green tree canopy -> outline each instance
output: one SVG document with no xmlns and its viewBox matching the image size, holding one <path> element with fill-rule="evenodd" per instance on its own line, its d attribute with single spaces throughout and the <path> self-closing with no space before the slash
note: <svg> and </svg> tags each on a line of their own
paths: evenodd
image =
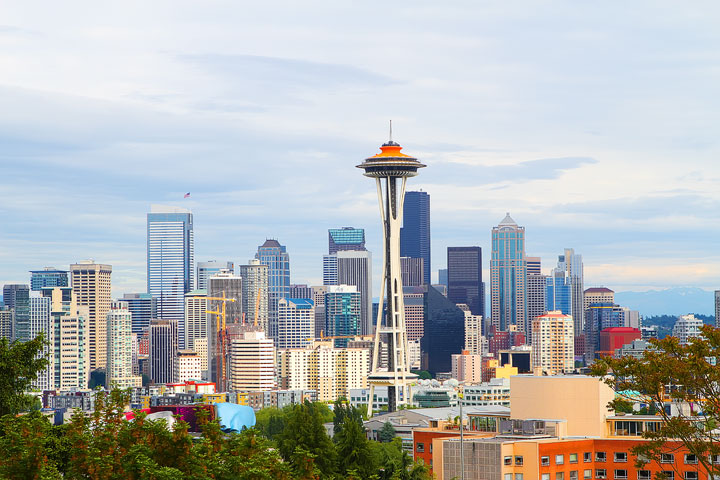
<svg viewBox="0 0 720 480">
<path fill-rule="evenodd" d="M 308 458 L 312 458 L 319 472 L 325 477 L 331 477 L 335 473 L 336 457 L 335 446 L 327 434 L 323 423 L 323 408 L 317 403 L 304 402 L 306 403 L 293 406 L 287 418 L 284 431 L 276 437 L 280 453 L 284 459 L 292 465 L 296 473 L 308 472 Z M 302 455 L 299 460 L 298 453 L 309 453 L 310 455 Z"/>
<path fill-rule="evenodd" d="M 10 343 L 7 338 L 0 338 L 0 417 L 10 414 L 14 415 L 21 412 L 30 410 L 34 402 L 34 397 L 26 394 L 32 382 L 36 380 L 39 373 L 48 366 L 48 361 L 40 355 L 46 343 L 42 332 L 38 337 L 26 342 L 15 341 Z"/>
<path fill-rule="evenodd" d="M 389 443 L 395 438 L 396 432 L 392 424 L 388 421 L 386 421 L 378 434 L 380 442 L 385 443 Z"/>
<path fill-rule="evenodd" d="M 706 325 L 702 329 L 702 337 L 693 339 L 687 344 L 681 344 L 677 338 L 669 336 L 659 340 L 650 340 L 655 348 L 646 350 L 640 358 L 628 356 L 619 358 L 605 357 L 597 360 L 592 369 L 594 375 L 602 377 L 619 394 L 610 406 L 615 408 L 640 393 L 663 420 L 661 427 L 656 431 L 646 431 L 641 435 L 649 441 L 633 448 L 633 453 L 639 456 L 640 464 L 660 460 L 661 453 L 666 452 L 669 442 L 681 442 L 691 453 L 696 455 L 701 468 L 707 473 L 720 474 L 720 465 L 710 463 L 708 455 L 720 455 L 720 446 L 717 428 L 720 422 L 720 368 L 715 363 L 720 360 L 720 330 Z M 665 405 L 683 406 L 671 412 L 665 409 Z M 622 392 L 633 392 L 631 396 L 625 397 Z"/>
</svg>

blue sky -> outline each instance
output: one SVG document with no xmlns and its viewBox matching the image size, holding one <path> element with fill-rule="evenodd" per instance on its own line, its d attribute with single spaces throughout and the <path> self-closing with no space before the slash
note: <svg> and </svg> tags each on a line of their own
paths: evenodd
<svg viewBox="0 0 720 480">
<path fill-rule="evenodd" d="M 433 271 L 443 267 L 448 245 L 481 245 L 487 260 L 491 228 L 508 212 L 527 229 L 527 254 L 541 256 L 546 271 L 565 246 L 584 254 L 587 285 L 605 285 L 620 291 L 683 286 L 720 289 L 720 136 L 720 7 L 714 2 L 456 2 L 122 2 L 113 5 L 70 1 L 61 4 L 29 1 L 0 4 L 0 283 L 28 282 L 28 270 L 50 265 L 58 267 L 86 258 L 113 265 L 113 292 L 145 291 L 145 215 L 152 203 L 181 205 L 195 213 L 196 259 L 247 261 L 267 236 L 279 239 L 290 251 L 293 283 L 319 283 L 328 228 L 349 225 L 367 228 L 368 247 L 380 258 L 379 218 L 374 185 L 354 167 L 386 140 L 388 119 L 393 118 L 395 140 L 428 165 L 410 186 L 431 193 Z"/>
</svg>

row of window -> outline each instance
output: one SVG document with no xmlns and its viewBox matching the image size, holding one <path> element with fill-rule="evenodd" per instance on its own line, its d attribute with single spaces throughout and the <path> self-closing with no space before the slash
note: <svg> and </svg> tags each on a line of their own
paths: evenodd
<svg viewBox="0 0 720 480">
<path fill-rule="evenodd" d="M 623 463 L 628 461 L 628 452 L 613 452 L 613 461 L 617 463 Z M 675 454 L 663 453 L 661 456 L 661 463 L 675 463 Z M 693 454 L 684 454 L 684 464 L 697 464 L 698 460 L 697 456 Z M 595 453 L 595 462 L 607 462 L 607 453 L 599 451 Z M 563 454 L 559 454 L 555 456 L 555 465 L 564 465 L 565 458 Z M 568 463 L 578 463 L 578 453 L 570 453 L 568 456 Z M 592 452 L 583 452 L 583 462 L 588 463 L 592 461 Z M 550 465 L 550 456 L 541 456 L 541 465 L 546 466 Z M 522 465 L 522 456 L 515 456 L 515 465 Z M 505 457 L 504 461 L 505 465 L 511 465 L 512 462 L 511 457 Z M 716 455 L 711 460 L 715 463 L 720 463 L 720 455 Z"/>
<path fill-rule="evenodd" d="M 583 480 L 592 480 L 593 478 L 599 480 L 605 480 L 609 479 L 608 474 L 606 469 L 595 469 L 595 476 L 593 477 L 593 469 L 585 469 L 583 472 Z M 630 480 L 626 469 L 615 469 L 612 480 Z M 557 472 L 553 479 L 550 473 L 543 473 L 540 480 L 564 480 L 566 479 L 565 472 Z M 651 470 L 637 470 L 637 480 L 652 480 L 653 476 Z M 698 471 L 687 471 L 677 478 L 684 480 L 698 480 Z M 670 470 L 662 472 L 666 480 L 675 480 L 676 476 L 674 471 Z M 568 472 L 567 480 L 579 480 L 578 470 Z M 504 480 L 513 480 L 513 474 L 509 473 L 504 475 Z M 514 480 L 523 480 L 523 474 L 515 474 Z"/>
</svg>

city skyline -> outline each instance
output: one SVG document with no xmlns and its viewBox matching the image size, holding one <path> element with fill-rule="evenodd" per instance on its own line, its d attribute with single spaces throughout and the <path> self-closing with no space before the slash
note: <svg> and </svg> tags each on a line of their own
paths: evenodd
<svg viewBox="0 0 720 480">
<path fill-rule="evenodd" d="M 196 260 L 225 259 L 243 263 L 266 238 L 275 238 L 288 247 L 293 266 L 291 282 L 320 285 L 326 230 L 348 225 L 366 229 L 367 249 L 374 253 L 373 272 L 379 272 L 380 237 L 373 195 L 349 168 L 383 137 L 387 119 L 395 119 L 396 138 L 428 165 L 428 173 L 412 186 L 432 195 L 432 276 L 441 267 L 447 246 L 477 245 L 490 252 L 490 230 L 508 210 L 528 230 L 527 251 L 542 258 L 544 274 L 559 250 L 569 247 L 584 255 L 586 285 L 606 285 L 618 291 L 684 286 L 718 289 L 720 258 L 715 242 L 720 230 L 718 146 L 712 126 L 718 123 L 717 82 L 713 59 L 720 43 L 714 32 L 720 9 L 659 5 L 650 13 L 626 5 L 577 7 L 566 1 L 544 6 L 426 6 L 411 10 L 395 5 L 386 8 L 392 18 L 413 19 L 402 32 L 377 31 L 372 41 L 358 40 L 377 14 L 373 4 L 353 9 L 353 19 L 327 22 L 344 7 L 286 6 L 280 16 L 256 6 L 248 13 L 218 2 L 206 23 L 195 23 L 200 7 L 174 6 L 175 16 L 158 21 L 163 8 L 129 3 L 110 17 L 92 9 L 48 7 L 48 16 L 29 15 L 27 5 L 4 6 L 0 40 L 7 54 L 0 62 L 6 74 L 0 96 L 7 107 L 0 114 L 0 134 L 5 147 L 1 154 L 0 200 L 9 207 L 0 211 L 0 276 L 2 283 L 27 283 L 27 270 L 51 266 L 61 268 L 88 257 L 113 266 L 113 297 L 144 290 L 144 216 L 151 203 L 169 204 L 192 210 L 196 220 Z M 258 28 L 275 31 L 274 41 L 257 45 Z M 315 23 L 334 40 L 317 42 Z M 666 19 L 692 18 L 693 29 Z M 398 63 L 396 69 L 384 68 L 387 57 Z M 295 29 L 297 14 L 308 28 Z M 428 61 L 443 67 L 428 72 Z"/>
</svg>

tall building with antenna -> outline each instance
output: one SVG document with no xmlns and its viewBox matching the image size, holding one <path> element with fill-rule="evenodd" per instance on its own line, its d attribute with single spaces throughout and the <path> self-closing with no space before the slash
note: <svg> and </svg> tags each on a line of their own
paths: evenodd
<svg viewBox="0 0 720 480">
<path fill-rule="evenodd" d="M 425 166 L 416 159 L 401 152 L 402 147 L 392 140 L 392 124 L 390 124 L 390 140 L 380 147 L 381 152 L 367 159 L 356 167 L 364 169 L 364 175 L 376 180 L 383 230 L 383 269 L 380 300 L 376 324 L 372 366 L 368 381 L 370 387 L 369 398 L 373 398 L 376 387 L 387 387 L 388 395 L 388 412 L 394 412 L 400 404 L 409 403 L 409 385 L 417 377 L 409 371 L 400 256 L 400 230 L 403 220 L 403 207 L 407 177 L 417 176 L 417 170 Z M 379 356 L 381 337 L 387 342 L 389 355 L 386 369 L 381 367 Z M 371 415 L 373 402 L 368 402 L 368 410 Z M 383 310 L 386 314 L 383 321 Z"/>
</svg>

